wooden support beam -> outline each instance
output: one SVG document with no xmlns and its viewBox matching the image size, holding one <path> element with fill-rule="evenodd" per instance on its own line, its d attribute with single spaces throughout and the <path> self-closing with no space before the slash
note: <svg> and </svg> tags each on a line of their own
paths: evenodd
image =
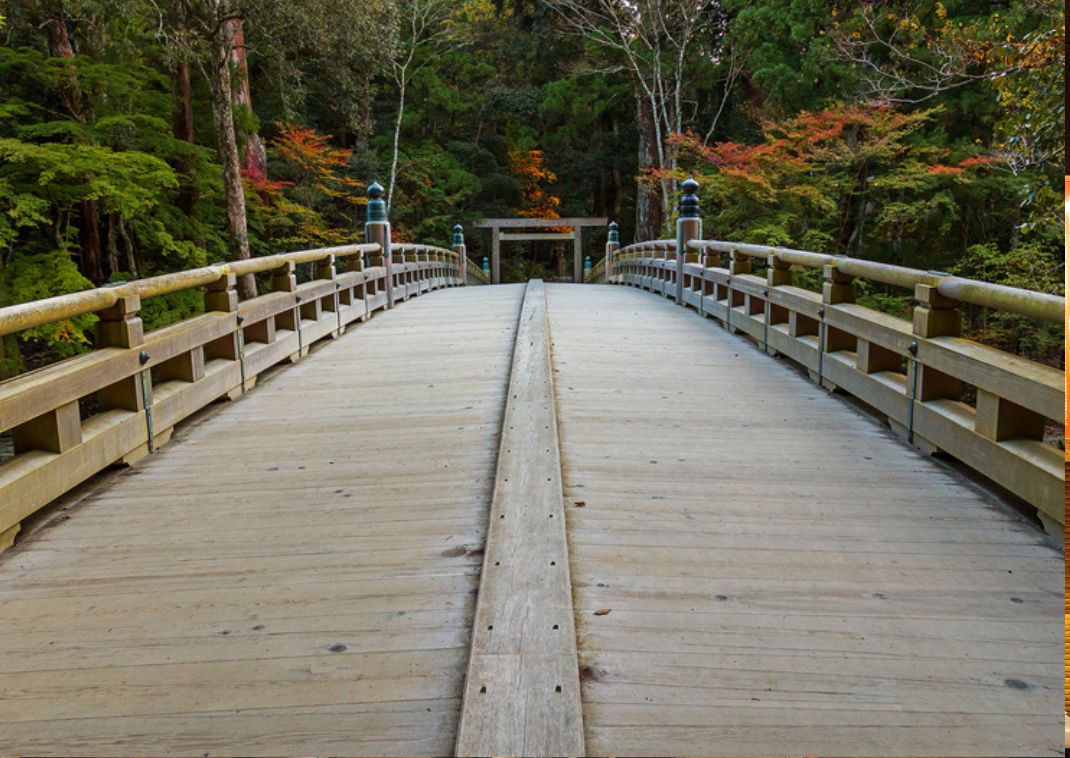
<svg viewBox="0 0 1070 758">
<path fill-rule="evenodd" d="M 574 232 L 573 241 L 574 254 L 573 269 L 573 279 L 574 283 L 583 283 L 583 259 L 582 248 L 581 227 L 576 227 Z"/>
<path fill-rule="evenodd" d="M 15 452 L 19 453 L 31 450 L 40 450 L 56 453 L 63 453 L 81 443 L 82 439 L 79 406 L 77 400 L 65 404 L 41 416 L 13 428 L 13 437 Z"/>
<path fill-rule="evenodd" d="M 491 284 L 500 284 L 500 242 L 501 234 L 498 228 L 496 227 L 492 229 L 492 251 L 491 274 Z"/>
<path fill-rule="evenodd" d="M 488 530 L 456 750 L 456 755 L 584 755 L 584 743 L 561 469 L 544 287 L 539 279 L 527 285 L 517 331 Z"/>
<path fill-rule="evenodd" d="M 484 219 L 474 224 L 474 228 L 551 228 L 567 226 L 574 227 L 604 226 L 609 222 L 607 217 L 571 217 L 556 219 L 515 218 L 506 218 Z"/>
<path fill-rule="evenodd" d="M 572 240 L 575 236 L 575 232 L 566 232 L 564 233 L 500 233 L 499 238 L 502 242 L 507 241 L 518 242 L 527 241 L 549 241 Z"/>
<path fill-rule="evenodd" d="M 977 392 L 975 430 L 986 438 L 996 441 L 1019 438 L 1043 440 L 1045 421 L 1041 415 L 1031 411 L 1011 401 L 979 388 Z"/>
</svg>

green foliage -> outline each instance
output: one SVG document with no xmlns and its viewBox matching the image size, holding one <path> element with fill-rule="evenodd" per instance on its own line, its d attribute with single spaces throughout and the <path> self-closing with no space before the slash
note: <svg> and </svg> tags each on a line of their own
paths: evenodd
<svg viewBox="0 0 1070 758">
<path fill-rule="evenodd" d="M 396 206 L 393 214 L 395 227 L 402 238 L 414 241 L 426 240 L 439 244 L 445 244 L 452 226 L 481 189 L 481 183 L 478 177 L 464 169 L 456 157 L 439 149 L 434 143 L 427 141 L 403 153 L 406 169 L 400 178 L 399 189 L 407 199 L 403 206 Z"/>
<path fill-rule="evenodd" d="M 776 115 L 819 109 L 839 100 L 854 86 L 854 75 L 851 68 L 837 60 L 829 32 L 835 16 L 836 3 L 831 0 L 766 0 L 756 3 L 746 0 L 727 0 L 726 6 L 733 15 L 729 28 L 731 45 L 743 59 L 751 81 L 761 92 L 761 107 Z"/>
<path fill-rule="evenodd" d="M 450 6 L 448 46 L 417 51 L 400 132 L 399 175 L 390 215 L 398 238 L 447 244 L 453 223 L 546 210 L 531 198 L 532 183 L 514 156 L 538 154 L 561 216 L 606 215 L 620 222 L 623 241 L 634 239 L 637 178 L 680 179 L 688 168 L 697 171 L 707 236 L 854 255 L 921 268 L 937 268 L 1010 285 L 1061 293 L 1063 56 L 1062 7 L 1051 0 L 1004 0 L 995 6 L 971 0 L 909 0 L 884 7 L 825 0 L 724 0 L 702 27 L 681 79 L 684 122 L 699 133 L 671 138 L 681 165 L 652 173 L 640 157 L 636 82 L 612 53 L 568 29 L 546 3 L 464 0 Z M 94 203 L 104 262 L 100 281 L 119 281 L 221 261 L 228 257 L 228 230 L 206 70 L 208 46 L 194 34 L 180 46 L 157 6 L 144 0 L 63 0 L 75 58 L 49 58 L 44 3 L 13 3 L 5 7 L 0 62 L 0 305 L 86 288 L 86 201 Z M 268 153 L 268 178 L 245 181 L 250 246 L 256 256 L 361 238 L 365 181 L 389 178 L 398 98 L 390 62 L 400 38 L 398 4 L 385 0 L 264 0 L 249 5 L 244 30 L 252 104 L 234 109 L 239 135 L 259 131 Z M 845 58 L 839 43 L 864 38 L 866 13 L 923 65 L 943 51 L 963 80 L 923 102 L 873 108 L 867 68 Z M 92 316 L 4 340 L 0 370 L 13 371 L 87 348 Z M 980 312 L 968 314 L 970 334 L 1043 358 L 1058 355 L 1059 330 Z M 555 261 L 551 243 L 508 246 L 501 267 L 506 280 L 546 274 Z M 193 141 L 176 138 L 171 66 L 181 59 L 191 64 Z M 200 293 L 191 291 L 145 301 L 142 316 L 151 329 L 200 311 Z M 859 301 L 904 316 L 909 294 L 863 283 Z M 913 76 L 920 66 L 884 50 L 873 64 Z M 488 236 L 468 227 L 469 254 L 476 262 L 488 253 Z M 820 276 L 810 271 L 797 276 L 802 287 L 820 288 Z M 596 256 L 600 238 L 584 234 Z"/>
<path fill-rule="evenodd" d="M 1036 242 L 1026 242 L 1004 251 L 992 243 L 972 245 L 952 268 L 952 273 L 971 278 L 1002 283 L 1010 286 L 1057 294 L 1063 293 L 1063 264 L 1052 256 L 1047 246 Z M 975 307 L 970 313 L 969 332 L 971 336 L 1004 349 L 1058 365 L 1064 334 L 1058 325 L 1038 322 L 1022 317 Z"/>
<path fill-rule="evenodd" d="M 177 188 L 177 181 L 171 168 L 158 158 L 136 151 L 117 152 L 106 147 L 82 144 L 54 143 L 35 144 L 10 138 L 0 138 L 0 158 L 5 164 L 0 175 L 18 191 L 23 188 L 37 187 L 46 192 L 51 203 L 61 211 L 70 210 L 76 203 L 88 200 L 99 201 L 106 212 L 114 212 L 128 218 L 147 212 L 166 198 L 166 191 Z"/>
<path fill-rule="evenodd" d="M 93 285 L 82 276 L 65 251 L 59 250 L 15 257 L 4 269 L 4 276 L 0 284 L 0 305 L 29 300 L 37 300 L 89 288 Z M 87 349 L 90 344 L 89 331 L 98 318 L 91 314 L 36 327 L 22 332 L 18 337 L 28 345 L 28 352 L 32 354 L 43 352 L 59 357 L 69 357 Z"/>
</svg>

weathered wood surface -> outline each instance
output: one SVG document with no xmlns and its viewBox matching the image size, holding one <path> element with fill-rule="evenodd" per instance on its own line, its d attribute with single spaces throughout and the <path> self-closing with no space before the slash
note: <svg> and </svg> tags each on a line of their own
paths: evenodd
<svg viewBox="0 0 1070 758">
<path fill-rule="evenodd" d="M 477 636 L 469 687 L 509 685 L 486 726 L 529 690 L 574 699 L 578 679 L 583 711 L 557 723 L 590 754 L 1054 755 L 1061 745 L 1062 554 L 1052 542 L 954 473 L 918 453 L 798 372 L 692 312 L 627 287 L 546 287 L 561 454 L 562 507 L 552 456 L 513 460 L 526 477 L 549 466 L 550 487 L 496 515 L 545 514 L 546 521 L 510 535 L 516 551 L 490 543 L 487 561 L 517 572 L 475 609 L 499 443 L 522 287 L 460 288 L 417 299 L 331 341 L 220 411 L 192 422 L 175 440 L 0 557 L 0 750 L 6 754 L 446 754 L 455 749 L 474 625 Z M 519 422 L 504 441 L 553 452 L 533 363 Z M 560 651 L 574 627 L 541 613 L 567 613 L 570 574 L 578 663 Z M 165 383 L 157 410 L 166 427 L 181 418 Z M 38 444 L 63 447 L 60 417 Z M 294 336 L 282 326 L 272 342 L 258 342 L 250 357 Z M 572 752 L 571 748 L 527 743 L 519 752 Z"/>
<path fill-rule="evenodd" d="M 543 282 L 529 282 L 520 315 L 499 449 L 495 488 L 492 500 L 456 754 L 463 756 L 510 755 L 584 755 L 576 646 L 562 492 L 555 403 Z"/>
<path fill-rule="evenodd" d="M 733 250 L 726 269 L 717 255 L 704 262 L 667 260 L 650 251 L 650 242 L 622 249 L 612 279 L 666 295 L 722 322 L 733 332 L 745 332 L 765 351 L 785 356 L 807 369 L 815 383 L 847 392 L 886 416 L 891 426 L 923 451 L 945 451 L 1034 506 L 1047 532 L 1063 533 L 1065 485 L 1062 452 L 1046 438 L 1045 420 L 1063 421 L 1065 376 L 1060 370 L 961 338 L 960 302 L 940 293 L 959 292 L 968 303 L 992 305 L 1002 302 L 1007 311 L 1061 321 L 1063 298 L 889 265 L 791 250 L 742 245 L 739 251 L 730 243 L 695 242 Z M 867 274 L 877 281 L 913 287 L 916 304 L 910 322 L 856 304 L 857 293 L 853 277 Z M 821 294 L 792 285 L 791 264 L 822 267 L 824 280 Z M 768 251 L 766 277 L 752 275 L 751 256 Z M 1015 291 L 1021 301 L 1002 299 Z M 986 298 L 996 291 L 998 300 Z"/>
<path fill-rule="evenodd" d="M 804 376 L 692 312 L 631 288 L 547 286 L 580 662 L 586 748 L 589 754 L 1058 755 L 1062 744 L 1062 554 L 1049 540 L 950 471 L 919 454 L 841 399 L 829 396 Z"/>
<path fill-rule="evenodd" d="M 181 433 L 181 439 L 127 472 L 47 529 L 0 557 L 0 751 L 6 754 L 121 755 L 447 754 L 454 746 L 513 338 L 523 286 L 446 290 L 382 315 L 288 368 L 235 403 Z"/>
</svg>

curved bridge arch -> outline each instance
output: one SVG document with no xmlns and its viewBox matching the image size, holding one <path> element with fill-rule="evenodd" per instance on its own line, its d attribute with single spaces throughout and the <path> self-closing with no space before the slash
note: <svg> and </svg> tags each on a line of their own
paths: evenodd
<svg viewBox="0 0 1070 758">
<path fill-rule="evenodd" d="M 149 458 L 103 484 L 75 492 L 49 524 L 1 557 L 0 741 L 17 752 L 169 752 L 441 754 L 511 747 L 517 755 L 570 744 L 589 754 L 687 753 L 717 743 L 727 752 L 1018 753 L 1056 750 L 1060 739 L 1062 557 L 1053 543 L 960 475 L 927 458 L 797 372 L 694 313 L 630 288 L 507 285 L 445 289 L 405 302 L 322 344 L 233 404 L 218 406 Z M 540 406 L 556 426 L 558 444 L 535 449 L 536 433 L 508 438 L 509 408 L 548 376 L 553 400 Z M 539 478 L 558 510 L 541 511 L 543 501 L 506 499 L 507 466 L 558 455 L 561 475 Z M 552 516 L 565 528 L 533 543 L 494 524 Z M 571 671 L 519 665 L 540 655 L 569 656 L 577 662 Z M 503 596 L 485 592 L 497 571 L 526 570 Z M 173 379 L 158 385 L 161 399 L 202 382 Z M 540 343 L 549 363 L 522 368 Z M 567 575 L 567 601 L 546 593 Z M 413 296 L 426 275 L 415 267 Z"/>
</svg>

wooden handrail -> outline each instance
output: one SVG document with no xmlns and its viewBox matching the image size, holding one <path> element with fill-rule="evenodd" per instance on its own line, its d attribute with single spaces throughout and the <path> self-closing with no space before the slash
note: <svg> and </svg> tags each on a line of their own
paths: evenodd
<svg viewBox="0 0 1070 758">
<path fill-rule="evenodd" d="M 341 246 L 292 252 L 209 266 L 108 286 L 0 308 L 0 337 L 53 322 L 107 309 L 113 306 L 124 297 L 135 295 L 143 299 L 210 284 L 230 274 L 237 276 L 276 270 L 284 265 L 322 261 L 330 256 L 343 257 L 366 253 L 375 253 L 381 250 L 379 244 L 354 244 Z"/>
<path fill-rule="evenodd" d="M 466 267 L 469 277 L 483 284 L 489 284 L 489 279 L 484 271 L 471 258 L 467 259 Z"/>
<path fill-rule="evenodd" d="M 398 243 L 396 242 L 391 245 L 393 251 L 405 252 L 430 253 L 432 252 L 442 254 L 451 258 L 458 257 L 458 253 L 450 249 L 438 246 L 425 244 L 411 243 Z"/>
<path fill-rule="evenodd" d="M 92 351 L 0 382 L 0 432 L 12 432 L 16 456 L 0 463 L 0 551 L 10 544 L 25 517 L 117 460 L 130 463 L 167 441 L 174 426 L 209 403 L 222 397 L 236 397 L 252 388 L 261 372 L 283 361 L 299 361 L 316 341 L 340 336 L 349 326 L 426 291 L 465 284 L 458 251 L 427 245 L 395 244 L 386 256 L 381 243 L 375 242 L 279 254 L 167 274 L 0 309 L 0 336 L 95 311 L 100 317 Z M 140 317 L 141 299 L 204 286 L 204 313 L 145 333 Z M 236 288 L 238 275 L 271 272 L 271 291 L 239 303 Z M 312 280 L 297 284 L 295 265 L 316 263 Z M 344 271 L 335 267 L 335 260 L 350 257 Z M 365 267 L 364 253 L 371 254 L 370 265 Z"/>
<path fill-rule="evenodd" d="M 687 246 L 690 250 L 740 254 L 748 257 L 766 259 L 773 255 L 787 263 L 814 269 L 832 265 L 848 276 L 867 279 L 912 290 L 918 285 L 935 287 L 940 294 L 958 301 L 1025 316 L 1051 323 L 1061 324 L 1065 313 L 1065 298 L 1047 293 L 1021 289 L 945 274 L 844 256 L 822 254 L 787 248 L 709 240 L 690 240 Z"/>
</svg>

